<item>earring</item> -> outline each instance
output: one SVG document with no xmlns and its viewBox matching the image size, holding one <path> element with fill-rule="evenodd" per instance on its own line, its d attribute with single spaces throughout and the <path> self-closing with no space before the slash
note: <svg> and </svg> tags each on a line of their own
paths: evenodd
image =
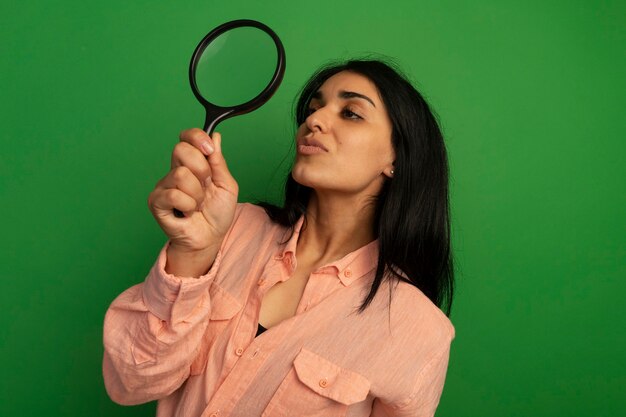
<svg viewBox="0 0 626 417">
<path fill-rule="evenodd" d="M 391 174 L 393 175 L 394 174 L 394 170 L 391 170 L 390 173 Z"/>
</svg>

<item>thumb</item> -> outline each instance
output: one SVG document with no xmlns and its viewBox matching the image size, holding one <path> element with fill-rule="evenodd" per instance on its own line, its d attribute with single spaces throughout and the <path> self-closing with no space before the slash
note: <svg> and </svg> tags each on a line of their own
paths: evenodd
<svg viewBox="0 0 626 417">
<path fill-rule="evenodd" d="M 222 147 L 221 134 L 216 132 L 215 131 L 211 137 L 215 146 L 214 152 L 209 155 L 208 160 L 211 170 L 211 175 L 213 183 L 222 183 L 228 186 L 235 182 L 229 171 L 224 157 L 222 151 Z"/>
</svg>

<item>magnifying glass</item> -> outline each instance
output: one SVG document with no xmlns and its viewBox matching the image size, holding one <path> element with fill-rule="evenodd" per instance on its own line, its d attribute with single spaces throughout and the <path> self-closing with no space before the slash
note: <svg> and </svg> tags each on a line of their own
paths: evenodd
<svg viewBox="0 0 626 417">
<path fill-rule="evenodd" d="M 258 108 L 270 99 L 281 83 L 285 69 L 285 54 L 283 46 L 277 35 L 267 26 L 257 21 L 244 19 L 227 22 L 217 27 L 203 38 L 193 53 L 189 69 L 189 77 L 192 90 L 195 96 L 206 110 L 204 129 L 210 136 L 219 122 L 231 117 L 248 113 Z"/>
<path fill-rule="evenodd" d="M 258 108 L 268 101 L 278 88 L 283 78 L 285 67 L 285 54 L 283 45 L 277 35 L 267 26 L 257 21 L 244 19 L 224 23 L 208 33 L 197 46 L 192 56 L 189 69 L 189 78 L 192 91 L 206 111 L 204 129 L 210 136 L 219 122 L 234 116 L 246 114 Z M 185 217 L 181 211 L 174 209 L 174 215 L 179 218 Z"/>
</svg>

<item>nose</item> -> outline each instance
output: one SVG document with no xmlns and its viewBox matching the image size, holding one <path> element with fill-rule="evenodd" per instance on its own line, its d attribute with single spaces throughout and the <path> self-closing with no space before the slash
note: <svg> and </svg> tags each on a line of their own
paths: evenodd
<svg viewBox="0 0 626 417">
<path fill-rule="evenodd" d="M 323 108 L 321 108 L 316 110 L 312 113 L 305 119 L 305 123 L 309 131 L 314 132 L 326 133 L 327 129 L 327 122 L 324 117 L 323 112 Z"/>
</svg>

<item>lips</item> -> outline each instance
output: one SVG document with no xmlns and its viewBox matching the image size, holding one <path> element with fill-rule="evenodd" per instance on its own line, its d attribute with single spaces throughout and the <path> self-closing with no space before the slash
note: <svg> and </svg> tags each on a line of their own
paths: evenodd
<svg viewBox="0 0 626 417">
<path fill-rule="evenodd" d="M 319 141 L 313 138 L 301 138 L 298 142 L 298 148 L 306 148 L 310 149 L 315 148 L 319 148 L 321 151 L 328 152 L 328 149 Z"/>
</svg>

